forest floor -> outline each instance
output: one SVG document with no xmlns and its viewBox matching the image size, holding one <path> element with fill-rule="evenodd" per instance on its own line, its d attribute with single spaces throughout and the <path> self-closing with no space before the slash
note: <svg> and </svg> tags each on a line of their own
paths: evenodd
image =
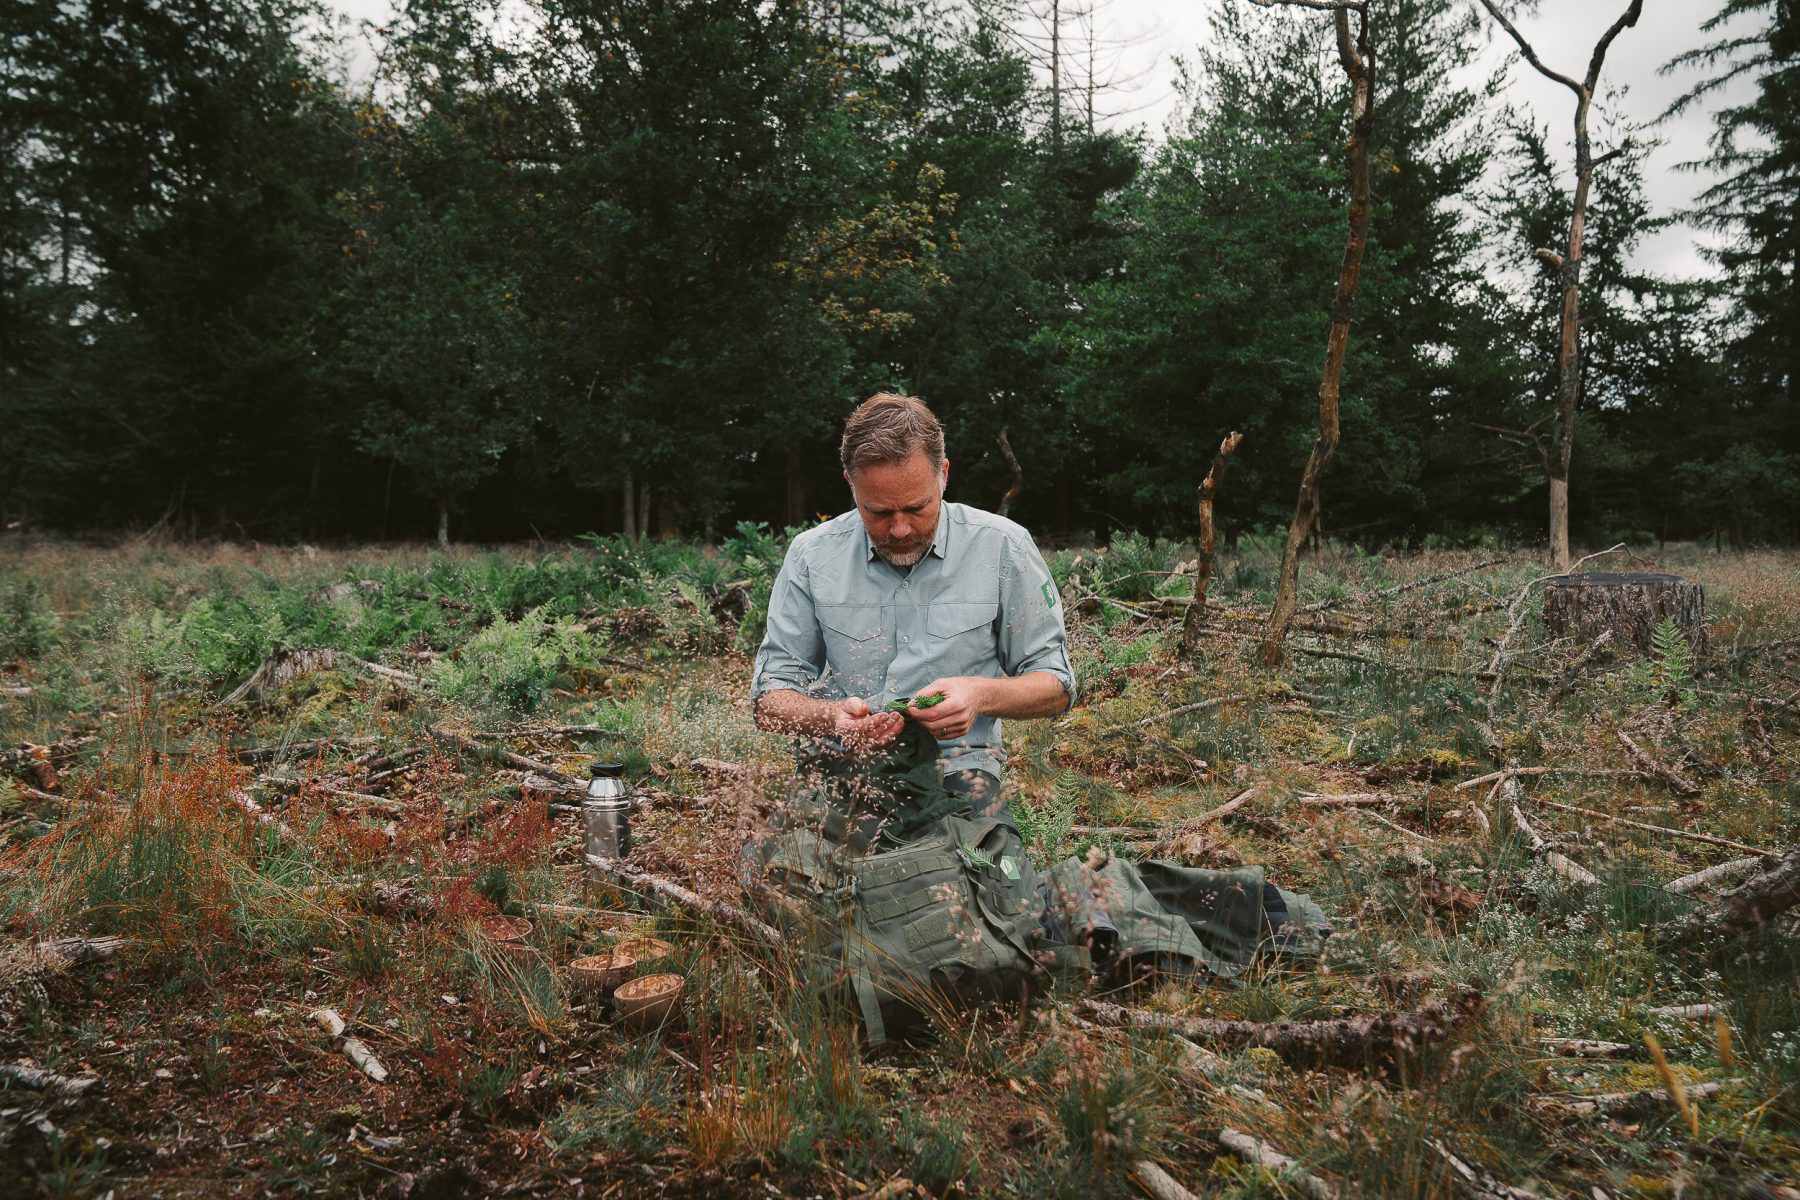
<svg viewBox="0 0 1800 1200">
<path fill-rule="evenodd" d="M 868 1048 L 851 1012 L 794 983 L 793 954 L 655 897 L 585 883 L 564 783 L 597 758 L 623 762 L 641 803 L 634 829 L 641 868 L 715 898 L 733 898 L 733 859 L 790 767 L 786 743 L 756 731 L 747 712 L 748 658 L 782 544 L 747 528 L 717 549 L 617 540 L 475 552 L 18 544 L 0 555 L 0 1194 L 65 1196 L 386 1195 L 1096 1196 L 1171 1185 L 1201 1196 L 1800 1197 L 1800 932 L 1793 910 L 1728 935 L 1683 924 L 1800 842 L 1800 555 L 1677 548 L 1613 552 L 1596 568 L 1675 571 L 1705 585 L 1710 628 L 1703 651 L 1666 628 L 1654 658 L 1550 638 L 1540 620 L 1542 563 L 1504 550 L 1383 557 L 1331 545 L 1302 563 L 1302 610 L 1281 668 L 1256 668 L 1250 651 L 1272 592 L 1276 547 L 1249 541 L 1221 555 L 1199 656 L 1174 655 L 1192 570 L 1180 546 L 1123 538 L 1107 550 L 1054 553 L 1082 698 L 1065 718 L 1009 724 L 1009 805 L 1039 865 L 1092 851 L 1217 867 L 1252 864 L 1321 902 L 1336 928 L 1317 962 L 1255 969 L 1231 986 L 1142 983 L 1105 1001 L 1180 1018 L 1188 1039 L 1154 1026 L 1110 1027 L 1080 979 L 1060 979 L 1021 1004 L 943 1015 L 925 1043 Z M 687 989 L 680 1014 L 652 1030 L 631 1029 L 568 978 L 570 959 L 653 934 Z M 1280 1041 L 1247 1047 L 1205 1017 L 1273 1024 L 1421 1012 L 1457 1018 L 1325 1063 Z M 370 1079 L 316 1014 L 328 1008 L 387 1073 Z M 506 948 L 481 920 L 499 912 L 531 920 L 525 948 Z M 1670 891 L 1677 877 L 1741 860 L 1723 881 Z M 1227 1129 L 1295 1161 L 1271 1169 Z"/>
</svg>

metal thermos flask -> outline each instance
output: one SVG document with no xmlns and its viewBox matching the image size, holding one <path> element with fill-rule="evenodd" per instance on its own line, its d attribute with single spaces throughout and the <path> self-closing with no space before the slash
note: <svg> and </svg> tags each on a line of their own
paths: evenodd
<svg viewBox="0 0 1800 1200">
<path fill-rule="evenodd" d="M 616 859 L 626 857 L 630 851 L 630 814 L 633 803 L 623 777 L 623 766 L 617 763 L 595 763 L 590 770 L 591 777 L 582 805 L 582 816 L 585 838 L 585 854 L 601 858 Z"/>
</svg>

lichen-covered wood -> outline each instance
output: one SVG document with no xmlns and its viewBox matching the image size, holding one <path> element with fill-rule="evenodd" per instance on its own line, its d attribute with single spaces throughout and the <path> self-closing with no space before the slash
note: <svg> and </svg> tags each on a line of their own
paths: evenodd
<svg viewBox="0 0 1800 1200">
<path fill-rule="evenodd" d="M 1605 631 L 1612 631 L 1612 644 L 1620 647 L 1633 646 L 1642 654 L 1650 653 L 1652 632 L 1664 618 L 1671 618 L 1687 635 L 1690 646 L 1697 652 L 1705 647 L 1704 594 L 1699 584 L 1675 575 L 1648 573 L 1587 573 L 1554 578 L 1546 586 L 1543 615 L 1551 633 L 1585 643 Z"/>
</svg>

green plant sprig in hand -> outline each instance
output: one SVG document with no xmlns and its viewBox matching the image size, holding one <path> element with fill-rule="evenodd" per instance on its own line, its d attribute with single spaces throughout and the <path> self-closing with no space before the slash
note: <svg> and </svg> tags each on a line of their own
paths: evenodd
<svg viewBox="0 0 1800 1200">
<path fill-rule="evenodd" d="M 885 706 L 888 711 L 899 712 L 904 712 L 911 708 L 925 709 L 933 707 L 945 700 L 944 693 L 934 693 L 920 698 L 899 697 L 889 701 Z"/>
</svg>

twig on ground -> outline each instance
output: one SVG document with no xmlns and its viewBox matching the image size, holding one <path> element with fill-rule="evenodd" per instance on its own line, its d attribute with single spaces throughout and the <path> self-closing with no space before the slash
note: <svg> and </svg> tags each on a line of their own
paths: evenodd
<svg viewBox="0 0 1800 1200">
<path fill-rule="evenodd" d="M 588 866 L 609 876 L 632 890 L 650 890 L 684 907 L 711 917 L 736 928 L 772 946 L 780 946 L 784 940 L 780 932 L 739 907 L 723 901 L 703 897 L 682 886 L 639 870 L 617 859 L 610 859 L 589 855 L 584 858 Z"/>
<path fill-rule="evenodd" d="M 1234 1128 L 1222 1128 L 1219 1138 L 1220 1145 L 1235 1156 L 1284 1178 L 1302 1191 L 1313 1200 L 1336 1200 L 1338 1193 L 1331 1184 L 1305 1171 L 1299 1163 L 1268 1144 Z"/>
<path fill-rule="evenodd" d="M 1687 798 L 1699 797 L 1701 789 L 1669 767 L 1657 761 L 1622 730 L 1615 730 L 1616 737 L 1625 748 L 1633 761 L 1646 771 L 1665 781 L 1677 794 Z"/>
<path fill-rule="evenodd" d="M 1436 575 L 1379 589 L 1374 589 L 1348 596 L 1315 601 L 1300 607 L 1302 612 L 1320 612 L 1336 606 L 1358 603 L 1365 600 L 1391 598 L 1407 592 L 1474 572 L 1507 561 L 1502 557 L 1483 560 L 1472 565 Z"/>
<path fill-rule="evenodd" d="M 1546 807 L 1593 817 L 1612 823 L 1683 839 L 1744 851 L 1767 858 L 1775 857 L 1776 852 L 1707 834 L 1646 823 L 1579 806 L 1537 797 L 1535 802 Z"/>
<path fill-rule="evenodd" d="M 1641 1058 L 1645 1055 L 1644 1046 L 1637 1044 L 1585 1039 L 1545 1038 L 1541 1044 L 1553 1054 L 1570 1057 Z"/>
<path fill-rule="evenodd" d="M 1543 1200 L 1539 1193 L 1505 1184 L 1485 1171 L 1475 1167 L 1458 1157 L 1441 1141 L 1427 1137 L 1424 1142 L 1443 1159 L 1451 1174 L 1452 1181 L 1458 1191 L 1474 1200 Z"/>
<path fill-rule="evenodd" d="M 1606 550 L 1585 556 L 1571 565 L 1567 571 L 1535 578 L 1522 587 L 1509 607 L 1508 625 L 1496 648 L 1487 670 L 1491 680 L 1486 705 L 1488 724 L 1497 727 L 1496 710 L 1499 695 L 1510 659 L 1509 647 L 1524 623 L 1526 614 L 1525 602 L 1534 588 L 1552 579 L 1574 574 L 1585 563 L 1624 548 L 1624 543 L 1619 543 Z"/>
<path fill-rule="evenodd" d="M 1408 798 L 1394 793 L 1302 793 L 1295 797 L 1297 803 L 1308 806 L 1335 807 L 1352 807 L 1398 803 Z"/>
<path fill-rule="evenodd" d="M 1724 1011 L 1717 1005 L 1706 1002 L 1701 1004 L 1653 1007 L 1646 1010 L 1649 1015 L 1662 1018 L 1699 1020 L 1719 1015 Z"/>
<path fill-rule="evenodd" d="M 1467 990 L 1448 1002 L 1432 1001 L 1411 1013 L 1389 1013 L 1302 1022 L 1264 1022 L 1176 1016 L 1089 999 L 1081 1002 L 1080 1009 L 1099 1024 L 1122 1028 L 1138 1028 L 1177 1034 L 1203 1044 L 1226 1048 L 1265 1047 L 1293 1062 L 1361 1067 L 1413 1056 L 1425 1045 L 1450 1040 L 1485 1010 L 1485 997 Z"/>
<path fill-rule="evenodd" d="M 1236 694 L 1183 705 L 1134 721 L 1133 727 L 1140 728 L 1176 717 L 1229 704 L 1249 702 L 1252 698 L 1249 694 Z"/>
<path fill-rule="evenodd" d="M 1524 778 L 1555 774 L 1567 774 L 1585 777 L 1635 779 L 1651 778 L 1643 772 L 1634 770 L 1601 769 L 1555 766 L 1534 766 L 1524 767 L 1514 766 L 1491 772 L 1457 783 L 1452 790 L 1465 791 L 1506 778 Z"/>
<path fill-rule="evenodd" d="M 1613 636 L 1613 630 L 1602 631 L 1567 669 L 1552 691 L 1547 699 L 1546 710 L 1553 711 L 1580 677 L 1581 673 L 1598 652 L 1610 642 Z"/>
<path fill-rule="evenodd" d="M 1584 867 L 1549 847 L 1547 843 L 1528 822 L 1519 805 L 1520 788 L 1515 777 L 1509 775 L 1502 778 L 1499 785 L 1515 827 L 1526 839 L 1531 848 L 1555 874 L 1576 883 L 1597 887 L 1600 880 Z"/>
<path fill-rule="evenodd" d="M 389 1075 L 388 1070 L 368 1046 L 358 1038 L 346 1036 L 346 1024 L 335 1010 L 322 1008 L 312 1012 L 311 1019 L 338 1041 L 339 1048 L 359 1070 L 376 1083 L 385 1083 Z"/>
<path fill-rule="evenodd" d="M 428 731 L 433 737 L 476 755 L 493 755 L 512 765 L 552 780 L 565 786 L 578 788 L 582 786 L 581 781 L 549 764 L 514 752 L 504 747 L 485 743 L 435 724 L 428 727 Z"/>
</svg>

